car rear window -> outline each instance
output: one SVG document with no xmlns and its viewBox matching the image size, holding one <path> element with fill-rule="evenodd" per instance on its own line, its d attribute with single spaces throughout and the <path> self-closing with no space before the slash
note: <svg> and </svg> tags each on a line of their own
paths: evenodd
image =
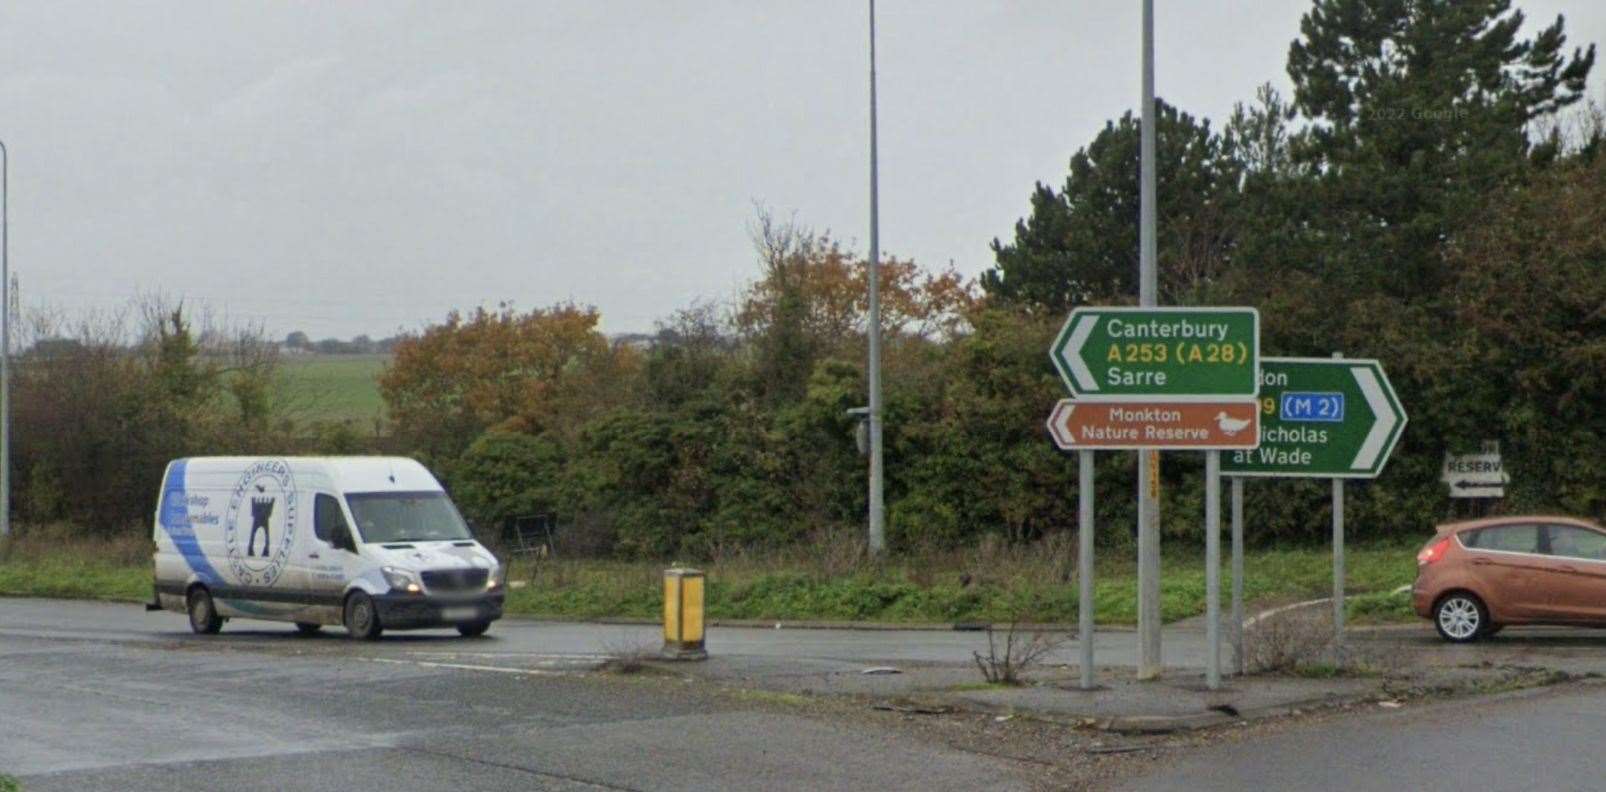
<svg viewBox="0 0 1606 792">
<path fill-rule="evenodd" d="M 1460 538 L 1465 546 L 1475 549 L 1514 552 L 1537 553 L 1539 543 L 1539 529 L 1537 525 L 1511 525 L 1485 528 L 1463 533 Z"/>
</svg>

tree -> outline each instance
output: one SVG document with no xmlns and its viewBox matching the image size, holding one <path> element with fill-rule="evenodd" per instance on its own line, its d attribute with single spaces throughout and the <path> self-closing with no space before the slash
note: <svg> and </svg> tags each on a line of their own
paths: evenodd
<svg viewBox="0 0 1606 792">
<path fill-rule="evenodd" d="M 735 329 L 754 344 L 761 383 L 772 398 L 793 402 L 802 397 L 816 361 L 829 356 L 857 358 L 868 329 L 868 261 L 853 256 L 831 237 L 791 223 L 780 223 L 761 209 L 752 230 L 761 265 L 761 276 L 739 298 L 734 317 Z M 952 268 L 936 272 L 926 271 L 910 261 L 889 258 L 881 262 L 878 282 L 883 333 L 888 339 L 949 337 L 963 328 L 965 312 L 975 302 L 972 287 Z"/>
<path fill-rule="evenodd" d="M 1453 236 L 1474 213 L 1482 196 L 1525 176 L 1531 154 L 1547 155 L 1527 135 L 1531 124 L 1579 101 L 1594 61 L 1594 45 L 1566 57 L 1562 17 L 1530 39 L 1517 37 L 1525 17 L 1506 0 L 1317 0 L 1301 22 L 1301 38 L 1291 43 L 1287 70 L 1295 85 L 1295 107 L 1313 122 L 1298 148 L 1299 157 L 1320 170 L 1331 269 L 1349 291 L 1376 291 L 1406 303 L 1438 295 L 1451 278 L 1435 248 Z"/>
<path fill-rule="evenodd" d="M 992 242 L 996 266 L 982 275 L 981 284 L 988 295 L 1004 303 L 1056 316 L 1080 304 L 1129 300 L 1137 295 L 1140 198 L 1140 120 L 1130 112 L 1107 124 L 1091 143 L 1075 153 L 1063 188 L 1058 192 L 1039 182 L 1031 198 L 1031 214 L 1016 224 L 1013 243 Z M 1159 226 L 1159 276 L 1162 290 L 1174 301 L 1195 293 L 1218 270 L 1226 245 L 1225 206 L 1237 184 L 1239 167 L 1221 137 L 1211 132 L 1208 121 L 1199 121 L 1156 99 L 1156 143 Z"/>
<path fill-rule="evenodd" d="M 1606 159 L 1566 164 L 1539 176 L 1526 188 L 1491 197 L 1472 231 L 1448 253 L 1460 276 L 1451 290 L 1457 334 L 1439 379 L 1446 385 L 1443 397 L 1459 405 L 1455 422 L 1445 424 L 1460 446 L 1470 448 L 1486 435 L 1504 438 L 1503 453 L 1513 474 L 1513 497 L 1530 508 L 1593 516 L 1606 512 L 1606 482 L 1593 462 L 1606 452 Z"/>
<path fill-rule="evenodd" d="M 172 459 L 198 454 L 245 454 L 284 450 L 268 432 L 273 405 L 266 386 L 272 380 L 275 362 L 272 347 L 255 329 L 194 331 L 195 321 L 185 308 L 151 297 L 138 306 L 142 324 L 129 333 L 121 315 L 86 318 L 69 336 L 38 326 L 50 343 L 35 343 L 16 359 L 13 470 L 19 497 L 19 517 L 28 522 L 72 521 L 92 534 L 108 534 L 143 525 L 147 532 L 164 468 Z"/>
<path fill-rule="evenodd" d="M 593 308 L 563 303 L 521 314 L 505 303 L 494 312 L 478 309 L 466 316 L 453 311 L 445 321 L 397 344 L 393 358 L 378 380 L 396 433 L 436 460 L 450 460 L 462 452 L 481 432 L 493 426 L 535 434 L 548 430 L 560 437 L 573 437 L 584 420 L 630 399 L 627 378 L 637 370 L 636 354 L 627 346 L 614 347 L 596 328 L 601 315 Z"/>
<path fill-rule="evenodd" d="M 312 343 L 308 335 L 305 332 L 297 330 L 292 332 L 287 335 L 284 342 L 284 346 L 294 349 L 307 349 L 311 347 Z"/>
</svg>

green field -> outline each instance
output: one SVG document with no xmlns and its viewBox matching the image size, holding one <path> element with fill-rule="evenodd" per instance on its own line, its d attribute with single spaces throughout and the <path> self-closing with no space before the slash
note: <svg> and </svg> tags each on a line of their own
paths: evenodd
<svg viewBox="0 0 1606 792">
<path fill-rule="evenodd" d="M 375 379 L 390 359 L 389 355 L 309 355 L 287 355 L 281 358 L 282 378 L 281 398 L 287 413 L 298 421 L 313 422 L 331 422 L 350 421 L 364 428 L 383 418 L 384 406 Z"/>
</svg>

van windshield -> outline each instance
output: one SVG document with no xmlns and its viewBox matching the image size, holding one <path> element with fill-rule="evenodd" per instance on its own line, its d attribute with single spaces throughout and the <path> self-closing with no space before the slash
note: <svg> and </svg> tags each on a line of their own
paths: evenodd
<svg viewBox="0 0 1606 792">
<path fill-rule="evenodd" d="M 385 492 L 381 493 L 352 493 L 347 495 L 348 504 L 362 540 L 370 543 L 457 540 L 472 538 L 467 526 L 444 492 Z"/>
</svg>

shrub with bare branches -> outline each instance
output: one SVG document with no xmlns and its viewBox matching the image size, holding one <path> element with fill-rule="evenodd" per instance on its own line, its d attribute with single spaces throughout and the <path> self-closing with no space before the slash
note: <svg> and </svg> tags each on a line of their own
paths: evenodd
<svg viewBox="0 0 1606 792">
<path fill-rule="evenodd" d="M 973 653 L 974 661 L 988 684 L 1018 685 L 1022 683 L 1025 672 L 1064 643 L 1066 638 L 1053 634 L 1035 630 L 1023 634 L 1015 621 L 1010 621 L 1001 643 L 997 640 L 994 629 L 990 624 L 986 630 L 988 650 L 985 656 L 979 651 Z"/>
</svg>

